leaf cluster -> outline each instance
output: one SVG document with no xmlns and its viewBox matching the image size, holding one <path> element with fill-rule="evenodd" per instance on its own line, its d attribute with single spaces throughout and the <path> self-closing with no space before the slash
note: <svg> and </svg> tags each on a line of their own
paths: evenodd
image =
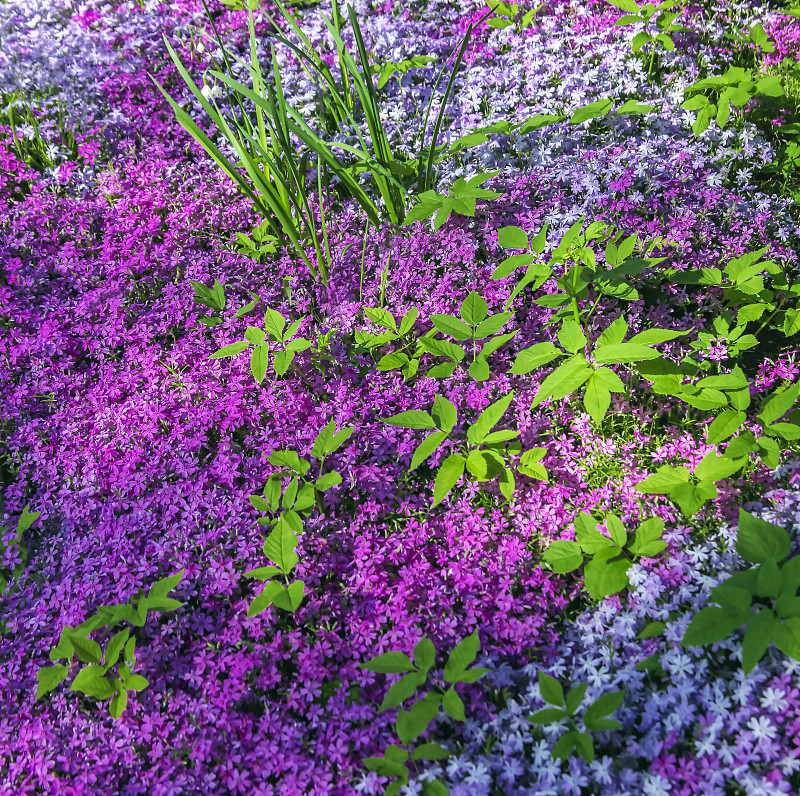
<svg viewBox="0 0 800 796">
<path fill-rule="evenodd" d="M 723 640 L 736 630 L 746 625 L 742 643 L 742 665 L 745 673 L 751 672 L 773 642 L 781 652 L 800 661 L 800 597 L 797 593 L 800 588 L 800 556 L 789 557 L 791 550 L 790 538 L 785 530 L 740 509 L 736 549 L 740 556 L 754 566 L 736 573 L 711 590 L 711 600 L 717 605 L 704 608 L 694 616 L 681 642 L 681 646 L 696 646 L 712 644 Z"/>
</svg>

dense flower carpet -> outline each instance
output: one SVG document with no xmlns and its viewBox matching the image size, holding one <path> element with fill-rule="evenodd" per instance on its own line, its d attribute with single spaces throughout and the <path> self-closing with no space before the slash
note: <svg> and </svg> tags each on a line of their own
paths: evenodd
<svg viewBox="0 0 800 796">
<path fill-rule="evenodd" d="M 800 10 L 790 2 L 544 0 L 543 4 L 450 0 L 281 3 L 277 0 L 0 0 L 0 794 L 330 796 L 389 794 L 439 796 L 761 796 L 800 793 L 800 301 Z"/>
</svg>

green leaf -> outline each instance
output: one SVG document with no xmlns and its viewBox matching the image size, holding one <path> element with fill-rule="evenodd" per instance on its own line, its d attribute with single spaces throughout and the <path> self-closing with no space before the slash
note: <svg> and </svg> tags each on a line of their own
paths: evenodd
<svg viewBox="0 0 800 796">
<path fill-rule="evenodd" d="M 586 347 L 587 339 L 580 326 L 573 318 L 567 318 L 563 323 L 561 328 L 558 333 L 558 339 L 562 346 L 569 352 L 573 354 Z"/>
<path fill-rule="evenodd" d="M 514 396 L 513 390 L 508 394 L 489 405 L 481 414 L 473 425 L 471 425 L 467 432 L 467 439 L 470 445 L 478 445 L 483 443 L 489 433 L 500 420 L 507 410 Z"/>
<path fill-rule="evenodd" d="M 596 725 L 601 718 L 611 715 L 621 706 L 624 696 L 624 691 L 602 694 L 593 704 L 588 707 L 584 715 L 584 724 L 588 730 L 600 729 Z"/>
<path fill-rule="evenodd" d="M 600 424 L 605 416 L 610 405 L 611 395 L 602 377 L 598 375 L 598 371 L 594 371 L 587 381 L 584 396 L 584 407 L 596 425 Z"/>
<path fill-rule="evenodd" d="M 576 746 L 579 733 L 576 731 L 569 731 L 558 739 L 551 752 L 551 756 L 555 759 L 564 759 L 568 758 Z"/>
<path fill-rule="evenodd" d="M 283 592 L 284 588 L 277 580 L 270 580 L 261 591 L 253 600 L 247 612 L 248 617 L 254 616 L 262 612 L 274 602 L 276 597 Z"/>
<path fill-rule="evenodd" d="M 447 714 L 456 721 L 466 721 L 464 705 L 462 700 L 453 688 L 449 688 L 442 696 L 442 706 Z"/>
<path fill-rule="evenodd" d="M 595 362 L 603 364 L 625 364 L 660 358 L 659 352 L 647 346 L 636 343 L 628 342 L 598 347 L 593 353 Z"/>
<path fill-rule="evenodd" d="M 642 481 L 638 482 L 635 488 L 639 491 L 644 493 L 669 494 L 677 485 L 688 483 L 690 475 L 689 471 L 684 467 L 675 467 L 667 465 L 662 465 L 657 471 Z"/>
<path fill-rule="evenodd" d="M 590 103 L 580 108 L 573 113 L 569 123 L 573 125 L 576 125 L 588 120 L 606 116 L 613 106 L 612 100 L 608 99 L 602 99 Z"/>
<path fill-rule="evenodd" d="M 559 400 L 570 394 L 588 380 L 594 371 L 588 364 L 584 355 L 580 352 L 564 362 L 543 380 L 531 404 L 532 409 L 548 398 Z"/>
<path fill-rule="evenodd" d="M 513 316 L 513 313 L 507 312 L 494 314 L 478 324 L 475 330 L 475 340 L 482 340 L 497 334 Z M 487 350 L 488 343 L 483 349 L 483 355 L 487 356 L 491 352 Z M 516 333 L 514 332 L 504 336 L 505 340 L 511 339 Z"/>
<path fill-rule="evenodd" d="M 519 227 L 511 225 L 503 227 L 498 230 L 498 244 L 502 247 L 508 249 L 527 249 L 529 245 L 528 235 Z"/>
<path fill-rule="evenodd" d="M 739 471 L 742 466 L 742 461 L 732 460 L 726 457 L 719 457 L 712 451 L 706 455 L 696 467 L 694 474 L 698 479 L 716 482 L 729 477 Z"/>
<path fill-rule="evenodd" d="M 294 613 L 302 602 L 304 595 L 304 581 L 296 580 L 287 586 L 282 586 L 280 592 L 274 597 L 273 602 L 276 606 L 288 612 Z"/>
<path fill-rule="evenodd" d="M 87 695 L 101 700 L 108 699 L 114 693 L 114 689 L 109 681 L 105 676 L 106 668 L 98 665 L 88 665 L 78 672 L 71 685 L 70 690 L 74 690 L 79 691 Z"/>
<path fill-rule="evenodd" d="M 764 609 L 752 617 L 747 626 L 742 643 L 742 663 L 745 674 L 749 674 L 764 655 L 773 638 L 775 626 L 779 624 L 778 620 L 772 610 Z"/>
<path fill-rule="evenodd" d="M 564 706 L 564 694 L 563 689 L 559 681 L 541 670 L 538 671 L 538 682 L 543 700 L 549 704 L 559 707 Z"/>
<path fill-rule="evenodd" d="M 447 432 L 442 431 L 438 431 L 428 435 L 418 446 L 413 456 L 408 472 L 411 472 L 421 464 L 447 439 Z"/>
<path fill-rule="evenodd" d="M 410 698 L 417 688 L 425 682 L 427 678 L 426 673 L 414 671 L 406 675 L 390 687 L 385 696 L 378 711 L 380 712 L 390 708 L 398 707 L 401 703 Z"/>
<path fill-rule="evenodd" d="M 254 346 L 251 352 L 250 364 L 251 372 L 256 382 L 260 384 L 265 377 L 269 364 L 269 348 L 268 344 L 263 344 Z"/>
<path fill-rule="evenodd" d="M 452 683 L 459 682 L 459 678 L 475 660 L 480 644 L 479 638 L 477 629 L 474 632 L 462 640 L 451 652 L 445 665 L 444 674 L 444 678 L 445 682 Z"/>
<path fill-rule="evenodd" d="M 418 746 L 414 749 L 411 755 L 412 760 L 438 760 L 443 759 L 449 756 L 450 752 L 440 745 L 436 743 L 425 743 Z"/>
<path fill-rule="evenodd" d="M 107 646 L 104 658 L 104 664 L 107 668 L 115 666 L 123 649 L 129 637 L 130 631 L 126 628 L 113 636 Z"/>
<path fill-rule="evenodd" d="M 776 421 L 793 408 L 800 392 L 800 382 L 787 388 L 776 391 L 764 407 L 758 416 L 760 421 L 766 426 Z"/>
<path fill-rule="evenodd" d="M 255 568 L 244 573 L 244 577 L 248 577 L 262 581 L 268 580 L 281 573 L 280 569 L 274 566 L 263 566 Z"/>
<path fill-rule="evenodd" d="M 387 418 L 381 418 L 384 423 L 391 425 L 414 429 L 425 429 L 436 430 L 436 425 L 431 415 L 426 412 L 418 410 L 408 410 Z"/>
<path fill-rule="evenodd" d="M 627 571 L 631 563 L 628 559 L 609 560 L 620 553 L 617 548 L 612 548 L 596 553 L 591 560 L 587 561 L 584 567 L 584 578 L 585 586 L 591 597 L 596 600 L 600 600 L 629 586 Z"/>
<path fill-rule="evenodd" d="M 564 540 L 556 540 L 543 552 L 543 559 L 550 567 L 555 574 L 562 574 L 570 572 L 580 567 L 583 563 L 583 557 L 580 546 L 577 542 Z"/>
<path fill-rule="evenodd" d="M 636 556 L 652 557 L 663 551 L 667 545 L 661 538 L 664 526 L 663 521 L 657 517 L 651 517 L 640 525 L 636 531 L 634 543 L 629 548 L 631 553 Z"/>
<path fill-rule="evenodd" d="M 490 377 L 491 373 L 488 363 L 483 359 L 478 359 L 470 363 L 468 370 L 470 377 L 477 382 L 481 382 L 485 381 Z"/>
<path fill-rule="evenodd" d="M 557 357 L 562 356 L 562 352 L 551 342 L 542 342 L 534 345 L 520 352 L 517 356 L 514 364 L 508 373 L 515 375 L 523 375 L 543 365 L 548 363 Z"/>
<path fill-rule="evenodd" d="M 436 506 L 446 497 L 459 480 L 464 473 L 466 461 L 462 455 L 455 453 L 449 455 L 443 462 L 437 473 L 434 485 L 434 496 L 433 505 Z"/>
<path fill-rule="evenodd" d="M 462 320 L 453 316 L 444 314 L 433 314 L 431 318 L 437 330 L 458 340 L 467 340 L 472 338 L 472 329 Z"/>
<path fill-rule="evenodd" d="M 588 687 L 588 683 L 579 683 L 576 687 L 572 688 L 566 696 L 565 703 L 565 707 L 567 712 L 570 716 L 574 715 L 581 703 Z"/>
<path fill-rule="evenodd" d="M 544 708 L 531 715 L 528 719 L 529 722 L 535 724 L 547 724 L 556 722 L 568 716 L 565 710 L 558 708 Z"/>
<path fill-rule="evenodd" d="M 681 646 L 700 646 L 715 643 L 723 640 L 749 620 L 750 613 L 731 612 L 722 608 L 711 606 L 703 609 L 693 618 L 681 642 Z"/>
<path fill-rule="evenodd" d="M 90 639 L 74 634 L 70 639 L 77 655 L 82 662 L 87 663 L 100 663 L 102 659 L 102 652 L 98 643 Z"/>
<path fill-rule="evenodd" d="M 286 318 L 279 312 L 271 308 L 267 308 L 264 318 L 264 324 L 265 330 L 277 340 L 283 340 L 283 330 L 285 329 L 287 322 Z"/>
<path fill-rule="evenodd" d="M 39 700 L 43 696 L 56 688 L 59 684 L 65 680 L 69 672 L 69 667 L 64 664 L 58 664 L 53 666 L 45 667 L 39 669 L 36 676 L 37 681 L 36 700 Z"/>
<path fill-rule="evenodd" d="M 212 354 L 207 358 L 216 359 L 233 356 L 238 354 L 245 350 L 249 347 L 249 343 L 246 341 L 238 341 L 221 348 Z"/>
<path fill-rule="evenodd" d="M 109 704 L 109 713 L 115 720 L 121 717 L 122 713 L 123 713 L 128 701 L 127 691 L 124 689 L 114 694 Z"/>
<path fill-rule="evenodd" d="M 440 694 L 430 693 L 416 702 L 408 712 L 402 709 L 398 713 L 396 727 L 399 737 L 404 744 L 409 744 L 427 730 L 431 722 L 438 714 L 441 700 Z"/>
<path fill-rule="evenodd" d="M 460 313 L 463 320 L 473 328 L 486 319 L 488 312 L 488 305 L 484 299 L 475 291 L 471 291 L 461 304 Z"/>
<path fill-rule="evenodd" d="M 642 639 L 642 640 L 656 637 L 662 634 L 666 628 L 666 623 L 661 621 L 652 621 L 645 626 L 636 637 L 638 639 Z"/>
<path fill-rule="evenodd" d="M 745 422 L 747 415 L 743 412 L 739 412 L 731 410 L 725 410 L 713 420 L 709 427 L 708 431 L 707 442 L 710 444 L 718 444 L 729 438 Z"/>
<path fill-rule="evenodd" d="M 779 650 L 785 654 L 797 660 L 800 660 L 800 618 L 793 617 L 786 620 L 775 625 L 773 629 L 774 635 L 774 641 Z"/>
<path fill-rule="evenodd" d="M 436 356 L 446 357 L 456 362 L 463 360 L 466 355 L 464 349 L 460 346 L 449 341 L 427 337 L 419 338 L 419 344 L 426 350 Z"/>
<path fill-rule="evenodd" d="M 736 549 L 740 556 L 751 563 L 765 563 L 769 562 L 778 563 L 789 555 L 791 546 L 789 536 L 785 530 L 747 512 L 740 508 L 739 515 L 739 521 L 736 544 Z"/>
<path fill-rule="evenodd" d="M 415 667 L 408 655 L 399 651 L 392 651 L 377 656 L 360 665 L 360 667 L 369 671 L 379 673 L 402 673 L 414 671 Z"/>
<path fill-rule="evenodd" d="M 298 562 L 299 558 L 294 551 L 299 540 L 285 516 L 289 512 L 284 512 L 267 538 L 263 547 L 263 552 L 283 573 L 288 574 Z"/>
<path fill-rule="evenodd" d="M 414 648 L 413 652 L 414 662 L 419 669 L 426 672 L 435 665 L 435 648 L 432 641 L 426 638 L 422 638 Z"/>
<path fill-rule="evenodd" d="M 452 403 L 445 397 L 441 395 L 435 395 L 434 404 L 432 410 L 432 415 L 438 429 L 448 433 L 452 431 L 457 422 L 458 418 L 457 411 Z"/>
</svg>

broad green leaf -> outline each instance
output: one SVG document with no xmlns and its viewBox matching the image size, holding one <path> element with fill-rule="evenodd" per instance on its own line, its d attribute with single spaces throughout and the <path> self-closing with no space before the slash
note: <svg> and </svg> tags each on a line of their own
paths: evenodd
<svg viewBox="0 0 800 796">
<path fill-rule="evenodd" d="M 414 325 L 418 316 L 418 309 L 415 307 L 411 307 L 404 315 L 401 320 L 398 331 L 398 334 L 402 336 L 408 333 Z"/>
<path fill-rule="evenodd" d="M 769 562 L 778 563 L 788 556 L 790 552 L 790 538 L 785 530 L 751 514 L 740 508 L 739 515 L 739 521 L 736 544 L 736 549 L 740 556 L 751 563 L 765 563 Z"/>
<path fill-rule="evenodd" d="M 766 426 L 776 421 L 793 408 L 800 392 L 800 382 L 787 388 L 777 391 L 767 402 L 758 417 Z"/>
<path fill-rule="evenodd" d="M 471 291 L 461 304 L 460 313 L 463 320 L 472 327 L 476 326 L 486 319 L 488 312 L 488 306 L 485 300 L 475 291 Z"/>
<path fill-rule="evenodd" d="M 452 403 L 444 395 L 436 395 L 431 413 L 438 429 L 450 433 L 458 421 L 457 411 Z"/>
<path fill-rule="evenodd" d="M 645 626 L 642 631 L 637 634 L 636 638 L 642 640 L 656 637 L 662 634 L 666 628 L 666 623 L 659 621 L 652 621 Z"/>
<path fill-rule="evenodd" d="M 498 244 L 502 247 L 508 249 L 527 249 L 529 245 L 528 235 L 521 228 L 512 225 L 503 227 L 498 230 Z"/>
<path fill-rule="evenodd" d="M 609 560 L 618 554 L 618 548 L 610 548 L 594 555 L 584 566 L 584 582 L 587 590 L 592 598 L 598 600 L 615 593 L 629 586 L 627 571 L 631 563 L 628 559 L 622 558 L 613 561 Z"/>
<path fill-rule="evenodd" d="M 725 410 L 715 418 L 709 426 L 707 440 L 708 444 L 719 444 L 727 439 L 740 428 L 745 421 L 747 416 L 744 412 L 729 410 Z"/>
<path fill-rule="evenodd" d="M 107 668 L 115 666 L 123 649 L 129 637 L 130 631 L 126 628 L 113 636 L 108 643 L 104 657 L 104 664 Z"/>
<path fill-rule="evenodd" d="M 539 669 L 538 676 L 538 682 L 543 700 L 549 704 L 559 707 L 564 706 L 564 694 L 562 685 L 558 680 Z"/>
<path fill-rule="evenodd" d="M 297 537 L 283 513 L 265 542 L 263 548 L 264 555 L 283 571 L 287 575 L 298 562 L 299 558 L 294 551 L 298 541 Z"/>
<path fill-rule="evenodd" d="M 464 472 L 466 461 L 462 455 L 454 453 L 450 455 L 444 460 L 437 473 L 434 485 L 434 494 L 433 505 L 436 506 L 447 496 L 460 479 Z"/>
<path fill-rule="evenodd" d="M 263 329 L 256 327 L 248 326 L 245 331 L 245 341 L 254 345 L 258 345 L 264 342 L 266 338 L 266 333 Z"/>
<path fill-rule="evenodd" d="M 587 339 L 580 326 L 573 318 L 567 318 L 563 323 L 561 328 L 558 333 L 558 339 L 562 346 L 569 352 L 573 354 L 586 347 Z"/>
<path fill-rule="evenodd" d="M 624 696 L 624 691 L 602 694 L 597 700 L 586 709 L 583 720 L 587 729 L 592 730 L 597 729 L 596 725 L 599 719 L 603 718 L 612 714 L 621 706 Z"/>
<path fill-rule="evenodd" d="M 452 687 L 444 692 L 442 696 L 442 706 L 447 714 L 456 721 L 466 721 L 464 705 L 462 700 Z"/>
<path fill-rule="evenodd" d="M 513 316 L 513 313 L 505 312 L 490 316 L 478 324 L 475 330 L 475 340 L 482 340 L 497 334 Z M 488 355 L 484 348 L 484 355 Z M 510 334 L 513 336 L 516 332 Z"/>
<path fill-rule="evenodd" d="M 436 356 L 446 357 L 456 362 L 463 360 L 466 355 L 464 349 L 460 346 L 449 341 L 426 337 L 424 337 L 419 340 L 420 345 L 427 351 Z"/>
<path fill-rule="evenodd" d="M 391 332 L 398 332 L 397 325 L 394 316 L 387 310 L 381 307 L 369 308 L 364 307 L 364 313 L 368 319 L 377 325 L 387 329 Z"/>
<path fill-rule="evenodd" d="M 567 717 L 567 713 L 563 709 L 557 708 L 544 708 L 531 715 L 528 719 L 529 722 L 535 724 L 550 724 Z"/>
<path fill-rule="evenodd" d="M 109 713 L 115 720 L 121 717 L 122 713 L 123 713 L 128 701 L 127 691 L 124 689 L 114 694 L 109 704 Z"/>
<path fill-rule="evenodd" d="M 275 580 L 270 580 L 261 591 L 253 600 L 247 612 L 248 617 L 254 616 L 262 612 L 273 603 L 277 595 L 283 592 L 284 588 L 282 584 Z"/>
<path fill-rule="evenodd" d="M 577 542 L 565 540 L 557 540 L 552 543 L 544 552 L 542 557 L 555 573 L 562 574 L 573 571 L 578 568 L 583 564 L 583 557 L 580 546 Z"/>
<path fill-rule="evenodd" d="M 567 712 L 570 716 L 574 715 L 583 700 L 589 683 L 580 683 L 569 691 L 565 700 L 565 707 Z"/>
<path fill-rule="evenodd" d="M 409 744 L 425 732 L 434 718 L 438 715 L 441 701 L 440 694 L 430 693 L 414 704 L 408 712 L 402 709 L 398 713 L 396 724 L 397 733 L 404 744 Z"/>
<path fill-rule="evenodd" d="M 470 363 L 468 370 L 470 377 L 477 382 L 482 382 L 488 380 L 491 374 L 490 368 L 487 362 L 483 359 L 478 359 Z"/>
<path fill-rule="evenodd" d="M 742 644 L 742 666 L 745 674 L 749 674 L 762 658 L 773 639 L 775 627 L 780 623 L 773 612 L 768 609 L 763 609 L 750 620 L 745 631 Z"/>
<path fill-rule="evenodd" d="M 477 629 L 474 632 L 465 638 L 457 645 L 452 650 L 445 665 L 444 674 L 444 678 L 445 682 L 452 683 L 458 682 L 460 677 L 475 660 L 480 644 L 479 638 Z"/>
<path fill-rule="evenodd" d="M 99 663 L 102 659 L 102 652 L 98 643 L 90 639 L 81 636 L 77 634 L 72 634 L 70 640 L 79 659 L 85 663 Z"/>
<path fill-rule="evenodd" d="M 689 482 L 690 474 L 688 470 L 684 467 L 675 467 L 667 465 L 662 465 L 656 472 L 636 484 L 636 490 L 644 493 L 667 494 L 677 486 Z"/>
<path fill-rule="evenodd" d="M 260 384 L 264 380 L 269 364 L 269 345 L 265 343 L 254 346 L 251 351 L 250 366 L 252 374 L 256 382 Z"/>
<path fill-rule="evenodd" d="M 532 402 L 531 409 L 535 407 L 548 398 L 559 400 L 570 394 L 581 386 L 592 375 L 593 370 L 588 364 L 584 355 L 580 352 L 564 362 L 544 379 Z"/>
<path fill-rule="evenodd" d="M 590 103 L 582 107 L 575 111 L 570 119 L 570 124 L 576 125 L 588 120 L 605 116 L 611 109 L 614 103 L 609 99 L 602 99 Z"/>
<path fill-rule="evenodd" d="M 551 342 L 542 342 L 534 345 L 520 352 L 517 356 L 514 364 L 508 373 L 515 375 L 521 375 L 526 374 L 542 365 L 546 364 L 558 357 L 563 355 L 561 351 Z"/>
<path fill-rule="evenodd" d="M 109 680 L 105 676 L 106 668 L 98 665 L 88 665 L 78 672 L 71 685 L 70 690 L 79 691 L 89 696 L 102 700 L 108 699 L 115 692 Z"/>
<path fill-rule="evenodd" d="M 680 484 L 672 488 L 669 493 L 670 499 L 674 501 L 680 508 L 685 517 L 692 517 L 708 500 L 716 498 L 719 494 L 712 481 L 702 481 L 695 485 L 690 483 Z"/>
<path fill-rule="evenodd" d="M 725 609 L 713 606 L 702 609 L 692 620 L 681 642 L 681 646 L 700 646 L 715 643 L 723 640 L 749 620 L 750 614 L 729 611 Z"/>
<path fill-rule="evenodd" d="M 473 334 L 470 326 L 460 319 L 450 315 L 442 314 L 433 314 L 431 318 L 437 330 L 442 333 L 461 341 L 471 339 Z"/>
<path fill-rule="evenodd" d="M 264 566 L 255 568 L 244 573 L 244 577 L 247 577 L 263 581 L 269 580 L 275 576 L 281 574 L 281 570 L 274 566 Z"/>
<path fill-rule="evenodd" d="M 773 629 L 774 637 L 774 641 L 779 650 L 785 654 L 797 660 L 800 660 L 800 618 L 793 617 L 786 620 L 775 625 Z"/>
<path fill-rule="evenodd" d="M 58 664 L 53 666 L 43 667 L 38 670 L 36 677 L 37 681 L 36 700 L 39 700 L 43 696 L 56 688 L 59 684 L 65 680 L 69 672 L 69 667 L 64 664 Z"/>
<path fill-rule="evenodd" d="M 716 482 L 731 476 L 740 470 L 742 466 L 742 460 L 732 460 L 726 457 L 719 457 L 712 451 L 706 455 L 696 467 L 694 474 L 698 479 Z"/>
<path fill-rule="evenodd" d="M 437 743 L 425 743 L 418 746 L 412 751 L 411 758 L 414 760 L 438 760 L 443 759 L 449 756 L 450 752 Z"/>
<path fill-rule="evenodd" d="M 593 355 L 595 362 L 603 364 L 625 364 L 655 359 L 661 356 L 659 352 L 647 346 L 636 343 L 628 342 L 602 346 L 594 350 Z"/>
<path fill-rule="evenodd" d="M 594 371 L 587 381 L 584 396 L 584 407 L 596 425 L 600 424 L 605 416 L 610 405 L 611 395 L 602 377 L 598 376 L 598 371 Z"/>
<path fill-rule="evenodd" d="M 686 332 L 656 328 L 652 328 L 634 335 L 628 342 L 634 344 L 638 344 L 647 346 L 651 346 L 675 339 L 686 335 Z"/>
<path fill-rule="evenodd" d="M 364 663 L 360 664 L 360 668 L 377 673 L 401 673 L 414 671 L 415 667 L 408 655 L 402 652 L 396 651 L 392 651 L 377 656 Z"/>
<path fill-rule="evenodd" d="M 507 410 L 514 396 L 513 390 L 505 396 L 492 403 L 483 411 L 474 424 L 471 425 L 467 433 L 467 440 L 472 445 L 477 445 L 483 443 L 489 433 L 500 420 Z"/>
<path fill-rule="evenodd" d="M 422 671 L 427 672 L 435 663 L 435 648 L 433 642 L 426 638 L 422 638 L 413 649 L 413 656 L 415 665 Z"/>
<path fill-rule="evenodd" d="M 597 346 L 603 346 L 613 344 L 618 344 L 622 342 L 628 330 L 628 325 L 624 318 L 621 317 L 616 319 L 602 332 L 597 341 Z"/>
<path fill-rule="evenodd" d="M 663 551 L 667 545 L 661 538 L 664 526 L 663 521 L 657 517 L 650 517 L 639 526 L 636 532 L 634 542 L 629 548 L 631 553 L 636 556 L 652 557 Z"/>
<path fill-rule="evenodd" d="M 276 606 L 288 612 L 292 613 L 298 609 L 304 597 L 304 581 L 296 580 L 287 586 L 281 588 L 281 591 L 274 597 L 273 602 Z"/>
<path fill-rule="evenodd" d="M 423 429 L 436 430 L 436 425 L 431 415 L 426 412 L 418 410 L 409 410 L 387 418 L 381 418 L 384 423 L 391 425 L 414 429 Z"/>
<path fill-rule="evenodd" d="M 379 708 L 379 713 L 387 709 L 397 707 L 403 702 L 411 697 L 418 687 L 422 685 L 426 680 L 426 674 L 423 672 L 418 672 L 414 671 L 406 675 L 390 687 L 385 696 Z"/>
</svg>

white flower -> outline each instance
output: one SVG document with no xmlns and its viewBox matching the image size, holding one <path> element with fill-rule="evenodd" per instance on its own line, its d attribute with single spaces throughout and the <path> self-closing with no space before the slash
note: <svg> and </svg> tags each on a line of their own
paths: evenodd
<svg viewBox="0 0 800 796">
<path fill-rule="evenodd" d="M 208 100 L 222 95 L 222 90 L 219 86 L 215 85 L 213 87 L 208 85 L 209 84 L 204 84 L 201 90 L 201 92 L 205 99 Z"/>
</svg>

